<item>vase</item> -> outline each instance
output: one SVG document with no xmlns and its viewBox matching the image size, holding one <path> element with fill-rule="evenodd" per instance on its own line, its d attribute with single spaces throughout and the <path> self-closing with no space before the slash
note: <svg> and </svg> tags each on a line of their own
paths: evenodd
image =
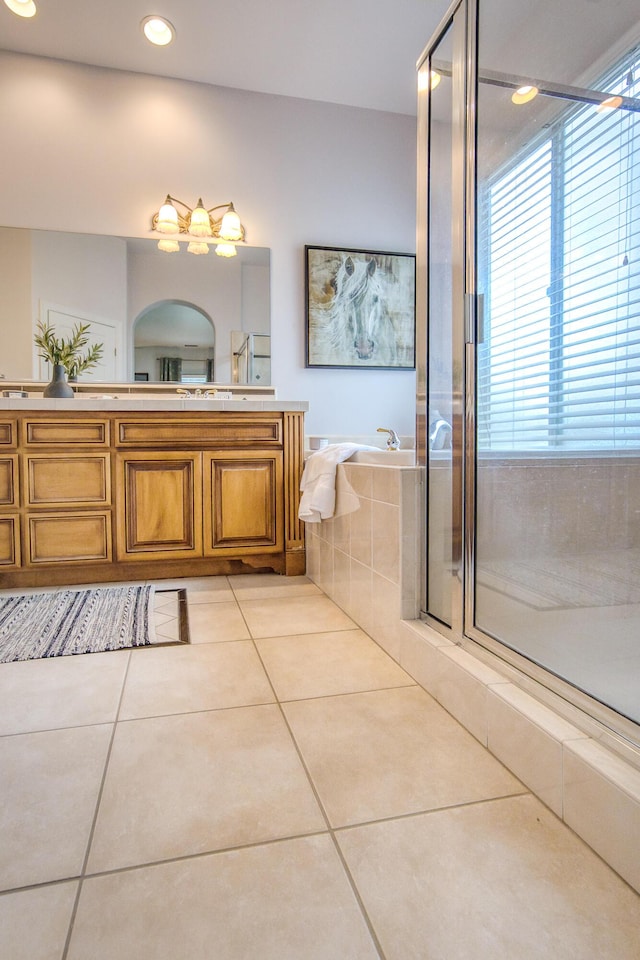
<svg viewBox="0 0 640 960">
<path fill-rule="evenodd" d="M 62 364 L 54 364 L 52 371 L 52 379 L 43 391 L 43 396 L 49 398 L 74 398 L 74 393 L 72 387 L 68 384 L 66 367 Z"/>
</svg>

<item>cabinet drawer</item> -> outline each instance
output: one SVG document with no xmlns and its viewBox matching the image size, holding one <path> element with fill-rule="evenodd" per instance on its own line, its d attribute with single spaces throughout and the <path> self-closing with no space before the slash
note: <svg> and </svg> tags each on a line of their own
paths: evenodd
<svg viewBox="0 0 640 960">
<path fill-rule="evenodd" d="M 226 448 L 249 445 L 282 445 L 282 425 L 280 417 L 254 418 L 250 419 L 228 416 L 223 418 L 209 417 L 205 419 L 174 419 L 124 418 L 116 421 L 116 444 L 121 447 L 145 446 L 158 447 L 183 447 L 197 448 L 222 446 Z"/>
<path fill-rule="evenodd" d="M 16 446 L 17 442 L 17 420 L 2 420 L 0 423 L 0 449 L 3 449 Z"/>
<path fill-rule="evenodd" d="M 4 508 L 18 505 L 18 486 L 17 482 L 18 472 L 18 462 L 17 455 L 5 455 L 0 457 L 0 507 Z"/>
<path fill-rule="evenodd" d="M 56 506 L 84 506 L 109 505 L 111 498 L 110 469 L 109 454 L 90 456 L 92 455 L 73 454 L 67 455 L 47 454 L 40 456 L 29 455 L 25 458 L 24 499 L 26 505 L 51 507 Z"/>
<path fill-rule="evenodd" d="M 28 541 L 26 563 L 30 565 L 64 562 L 110 561 L 112 556 L 111 543 L 111 518 L 108 511 L 80 514 L 27 515 Z"/>
<path fill-rule="evenodd" d="M 18 566 L 20 562 L 19 520 L 17 516 L 2 516 L 0 519 L 0 567 L 13 566 Z"/>
<path fill-rule="evenodd" d="M 109 422 L 105 420 L 89 419 L 85 420 L 75 419 L 62 419 L 26 418 L 23 425 L 24 444 L 31 447 L 54 446 L 88 446 L 93 447 L 109 445 Z"/>
</svg>

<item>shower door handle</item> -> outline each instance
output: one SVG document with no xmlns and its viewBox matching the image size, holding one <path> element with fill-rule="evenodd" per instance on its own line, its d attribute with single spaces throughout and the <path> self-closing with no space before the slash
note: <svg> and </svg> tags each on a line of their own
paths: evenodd
<svg viewBox="0 0 640 960">
<path fill-rule="evenodd" d="M 465 296 L 465 343 L 470 344 L 478 344 L 484 342 L 484 294 L 480 293 L 474 294 L 468 292 Z"/>
</svg>

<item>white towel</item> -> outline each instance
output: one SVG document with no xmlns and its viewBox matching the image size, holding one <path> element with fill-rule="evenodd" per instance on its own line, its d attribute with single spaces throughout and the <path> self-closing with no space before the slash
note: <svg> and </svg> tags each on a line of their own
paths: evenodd
<svg viewBox="0 0 640 960">
<path fill-rule="evenodd" d="M 310 455 L 305 465 L 299 488 L 303 493 L 300 501 L 298 515 L 300 519 L 307 523 L 319 522 L 334 516 L 336 492 L 335 488 L 337 464 L 346 460 L 359 450 L 379 450 L 380 448 L 349 442 L 330 445 Z"/>
</svg>

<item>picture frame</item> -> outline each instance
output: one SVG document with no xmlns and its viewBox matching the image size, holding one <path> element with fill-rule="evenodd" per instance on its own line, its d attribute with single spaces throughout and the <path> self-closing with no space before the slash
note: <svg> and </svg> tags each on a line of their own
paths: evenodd
<svg viewBox="0 0 640 960">
<path fill-rule="evenodd" d="M 383 369 L 415 370 L 415 255 L 348 248 L 305 245 L 305 339 L 307 368 Z"/>
</svg>

